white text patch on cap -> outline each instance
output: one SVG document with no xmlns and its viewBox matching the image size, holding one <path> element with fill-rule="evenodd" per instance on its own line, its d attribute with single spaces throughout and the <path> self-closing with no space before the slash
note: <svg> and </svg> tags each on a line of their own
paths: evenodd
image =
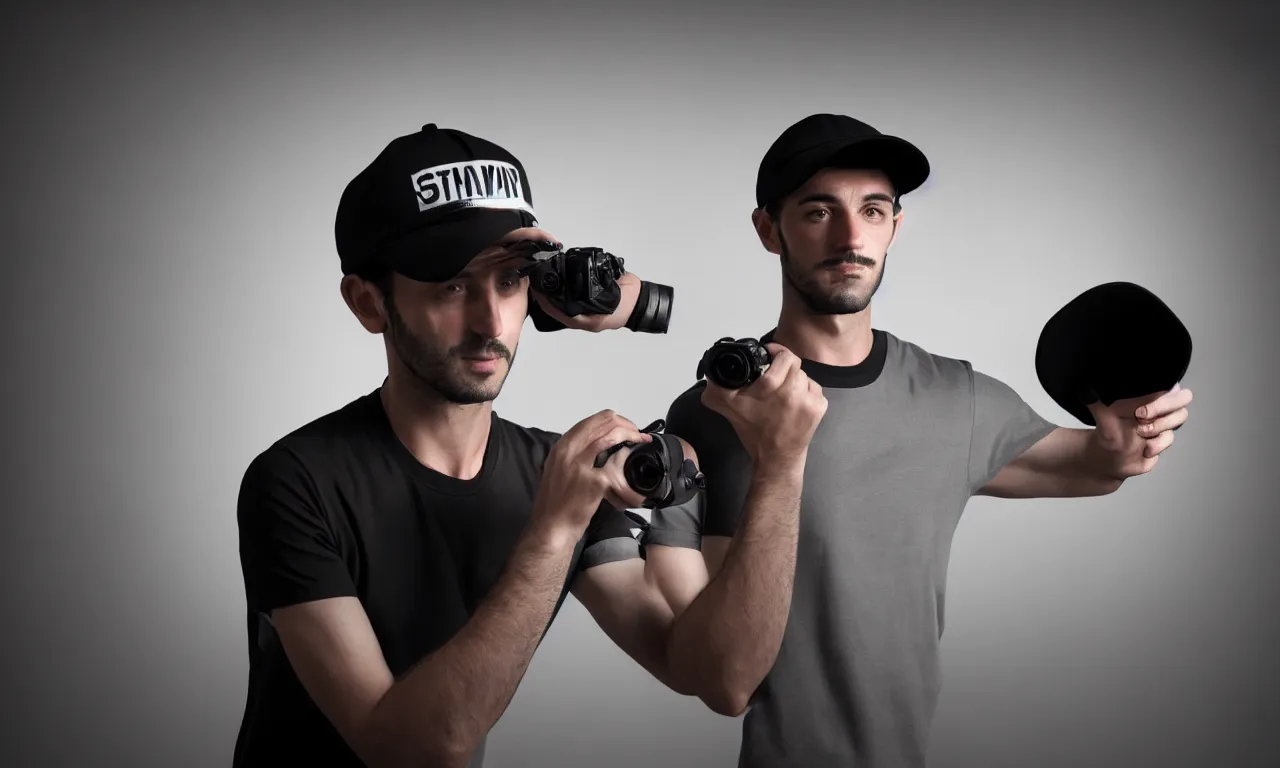
<svg viewBox="0 0 1280 768">
<path fill-rule="evenodd" d="M 492 160 L 472 160 L 434 166 L 414 173 L 411 177 L 420 212 L 444 208 L 481 207 L 531 211 L 525 199 L 521 176 L 518 169 L 509 163 Z"/>
</svg>

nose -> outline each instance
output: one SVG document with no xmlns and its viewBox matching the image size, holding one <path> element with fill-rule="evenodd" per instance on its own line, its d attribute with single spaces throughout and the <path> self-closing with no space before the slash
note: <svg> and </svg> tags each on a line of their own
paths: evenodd
<svg viewBox="0 0 1280 768">
<path fill-rule="evenodd" d="M 834 251 L 845 252 L 849 251 L 858 252 L 863 251 L 862 235 L 864 230 L 856 216 L 845 213 L 841 213 L 831 217 L 831 223 L 827 231 L 830 246 Z"/>
<path fill-rule="evenodd" d="M 475 289 L 469 294 L 468 311 L 468 326 L 471 331 L 487 339 L 499 338 L 504 330 L 501 311 L 500 296 L 492 285 L 486 285 Z"/>
</svg>

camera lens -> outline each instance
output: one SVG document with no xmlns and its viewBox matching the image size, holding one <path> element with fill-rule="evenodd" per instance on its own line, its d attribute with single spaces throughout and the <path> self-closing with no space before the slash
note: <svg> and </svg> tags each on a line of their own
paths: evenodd
<svg viewBox="0 0 1280 768">
<path fill-rule="evenodd" d="M 560 285 L 560 281 L 559 276 L 554 272 L 548 271 L 543 273 L 540 280 L 540 284 L 542 292 L 552 292 L 558 289 Z"/>
<path fill-rule="evenodd" d="M 746 385 L 750 367 L 748 362 L 742 354 L 735 351 L 724 353 L 715 359 L 712 369 L 717 383 L 726 388 L 736 388 Z"/>
<path fill-rule="evenodd" d="M 649 453 L 637 453 L 632 455 L 632 460 L 627 463 L 626 472 L 628 482 L 636 492 L 647 496 L 658 490 L 665 476 L 665 470 L 658 458 Z"/>
</svg>

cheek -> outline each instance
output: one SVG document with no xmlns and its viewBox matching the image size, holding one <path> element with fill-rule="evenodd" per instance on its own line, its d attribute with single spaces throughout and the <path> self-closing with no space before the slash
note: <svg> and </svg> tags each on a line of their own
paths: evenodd
<svg viewBox="0 0 1280 768">
<path fill-rule="evenodd" d="M 827 242 L 826 228 L 819 226 L 810 225 L 793 228 L 787 235 L 785 243 L 786 254 L 790 262 L 797 267 L 801 268 L 811 266 L 827 258 L 830 248 Z"/>
<path fill-rule="evenodd" d="M 518 294 L 504 301 L 502 310 L 504 335 L 513 339 L 518 338 L 521 329 L 528 315 L 528 297 L 526 292 L 522 291 Z"/>
</svg>

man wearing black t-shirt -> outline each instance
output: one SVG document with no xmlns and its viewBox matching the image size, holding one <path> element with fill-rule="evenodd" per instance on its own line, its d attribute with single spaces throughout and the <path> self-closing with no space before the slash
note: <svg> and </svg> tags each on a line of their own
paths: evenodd
<svg viewBox="0 0 1280 768">
<path fill-rule="evenodd" d="M 751 560 L 769 541 L 746 541 L 724 567 L 724 594 L 676 621 L 660 590 L 648 577 L 624 509 L 640 504 L 619 471 L 627 448 L 596 469 L 596 456 L 619 443 L 651 441 L 631 421 L 606 410 L 559 434 L 509 423 L 492 408 L 515 357 L 521 326 L 531 313 L 539 329 L 645 329 L 658 305 L 647 285 L 628 274 L 618 280 L 622 295 L 613 314 L 568 316 L 530 288 L 513 243 L 553 238 L 536 226 L 529 185 L 521 163 L 497 145 L 467 134 L 431 126 L 393 141 L 346 187 L 335 226 L 344 299 L 366 330 L 384 336 L 389 372 L 380 388 L 288 434 L 253 459 L 243 478 L 238 506 L 250 663 L 248 702 L 235 750 L 236 766 L 326 765 L 482 766 L 485 736 L 507 706 L 536 648 L 570 590 L 618 645 L 670 688 L 718 707 L 728 698 L 727 671 L 761 656 L 737 608 L 752 586 L 736 563 Z M 754 395 L 723 410 L 743 426 L 746 443 L 770 458 L 803 451 L 824 410 L 822 394 L 797 365 L 783 356 Z M 764 474 L 756 479 L 760 495 L 780 509 L 799 502 L 795 477 Z M 740 629 L 732 639 L 713 649 L 701 640 L 712 622 Z"/>
</svg>

